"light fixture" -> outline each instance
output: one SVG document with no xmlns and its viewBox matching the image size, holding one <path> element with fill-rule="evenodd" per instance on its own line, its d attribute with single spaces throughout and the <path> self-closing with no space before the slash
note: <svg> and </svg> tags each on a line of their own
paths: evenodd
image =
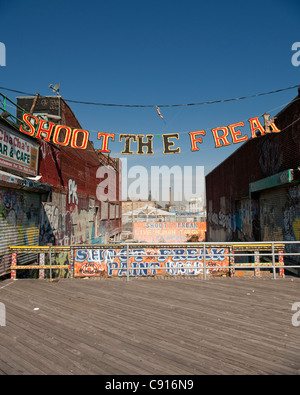
<svg viewBox="0 0 300 395">
<path fill-rule="evenodd" d="M 46 118 L 50 119 L 48 118 L 53 119 L 58 121 L 61 120 L 61 117 L 56 115 L 45 113 L 42 114 L 42 115 L 48 117 Z"/>
</svg>

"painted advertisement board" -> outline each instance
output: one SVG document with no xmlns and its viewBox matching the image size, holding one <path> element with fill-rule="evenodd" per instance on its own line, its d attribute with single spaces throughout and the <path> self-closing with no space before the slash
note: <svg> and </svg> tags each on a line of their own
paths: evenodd
<svg viewBox="0 0 300 395">
<path fill-rule="evenodd" d="M 129 276 L 153 276 L 162 275 L 179 276 L 183 275 L 188 276 L 195 276 L 202 275 L 203 271 L 203 249 L 194 247 L 189 248 L 185 247 L 175 247 L 169 246 L 165 248 L 155 247 L 149 247 L 133 248 L 129 250 L 128 258 Z M 100 276 L 102 277 L 127 276 L 127 249 L 116 248 L 109 248 L 105 249 L 99 248 L 87 249 L 74 249 L 74 261 L 75 277 L 87 277 Z M 206 267 L 212 266 L 207 269 L 207 273 L 228 272 L 228 268 L 223 268 L 223 266 L 229 266 L 229 257 L 225 255 L 229 253 L 227 248 L 208 248 L 206 251 Z"/>
<path fill-rule="evenodd" d="M 30 175 L 37 175 L 38 155 L 38 146 L 37 144 L 26 139 L 20 137 L 10 131 L 2 126 L 0 128 L 0 165 L 8 168 L 20 171 L 26 173 Z"/>
<path fill-rule="evenodd" d="M 190 237 L 195 236 L 199 236 L 198 241 L 203 241 L 205 238 L 206 226 L 206 222 L 135 222 L 133 225 L 133 235 L 134 239 L 141 242 L 150 243 L 183 243 L 187 241 Z"/>
</svg>

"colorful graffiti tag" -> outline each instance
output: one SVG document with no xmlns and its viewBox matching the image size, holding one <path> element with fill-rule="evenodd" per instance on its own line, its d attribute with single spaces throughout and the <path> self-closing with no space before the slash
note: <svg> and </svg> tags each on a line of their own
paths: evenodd
<svg viewBox="0 0 300 395">
<path fill-rule="evenodd" d="M 34 246 L 38 244 L 39 236 L 39 215 L 40 195 L 16 190 L 1 189 L 0 192 L 0 275 L 7 273 L 9 269 L 10 262 L 9 245 L 30 245 Z"/>
<path fill-rule="evenodd" d="M 96 276 L 110 277 L 113 276 L 139 276 L 149 276 L 164 275 L 177 276 L 184 275 L 195 276 L 203 274 L 203 249 L 182 247 L 174 248 L 170 247 L 166 248 L 151 247 L 151 248 L 144 247 L 142 248 L 130 248 L 127 258 L 127 249 L 117 249 L 113 248 L 103 249 L 99 248 L 91 249 L 76 249 L 74 253 L 74 259 L 75 277 Z M 228 254 L 228 248 L 210 248 L 206 250 L 206 264 L 208 273 L 225 272 L 229 271 L 222 266 L 229 266 L 229 257 L 224 254 Z"/>
<path fill-rule="evenodd" d="M 68 183 L 69 187 L 67 195 L 53 192 L 52 197 L 52 202 L 47 202 L 43 203 L 41 208 L 40 235 L 39 239 L 40 245 L 45 245 L 48 243 L 59 246 L 67 246 L 71 244 L 82 243 L 100 243 L 101 239 L 98 235 L 99 233 L 95 227 L 97 222 L 97 210 L 94 199 L 77 197 L 77 185 L 71 178 Z"/>
</svg>

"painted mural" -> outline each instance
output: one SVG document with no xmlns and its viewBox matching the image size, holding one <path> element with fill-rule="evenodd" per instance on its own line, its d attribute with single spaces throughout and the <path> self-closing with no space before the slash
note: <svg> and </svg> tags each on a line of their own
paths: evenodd
<svg viewBox="0 0 300 395">
<path fill-rule="evenodd" d="M 160 275 L 175 276 L 195 276 L 202 275 L 203 271 L 203 249 L 197 248 L 172 248 L 144 247 L 142 248 L 132 248 L 129 252 L 129 275 L 138 277 L 143 276 L 156 276 Z M 127 276 L 127 249 L 104 249 L 98 248 L 96 249 L 75 249 L 74 254 L 74 271 L 75 277 L 91 277 L 95 276 L 108 277 L 119 276 L 117 277 Z M 211 274 L 222 273 L 228 273 L 228 269 L 222 267 L 229 266 L 229 257 L 223 254 L 228 254 L 228 248 L 210 248 L 206 250 L 206 266 L 212 266 L 206 271 Z"/>
</svg>

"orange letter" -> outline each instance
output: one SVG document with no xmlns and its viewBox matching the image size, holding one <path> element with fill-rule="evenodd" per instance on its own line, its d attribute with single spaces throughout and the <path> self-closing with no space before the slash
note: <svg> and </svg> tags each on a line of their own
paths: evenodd
<svg viewBox="0 0 300 395">
<path fill-rule="evenodd" d="M 39 123 L 39 119 L 36 117 L 25 113 L 24 115 L 23 113 L 23 120 L 29 127 L 30 128 L 30 132 L 25 130 L 24 131 L 23 124 L 21 124 L 19 130 L 24 133 L 30 135 L 28 136 L 33 136 L 35 133 L 35 128 L 33 124 L 27 119 L 30 118 L 34 119 L 35 123 L 37 124 Z"/>
<path fill-rule="evenodd" d="M 255 130 L 259 130 L 263 136 L 265 133 L 264 129 L 259 120 L 258 117 L 257 117 L 247 120 L 250 122 L 250 126 L 252 135 L 252 139 L 253 138 L 257 137 L 255 131 Z"/>
<path fill-rule="evenodd" d="M 102 148 L 103 149 L 99 149 L 99 151 L 107 153 L 109 153 L 112 151 L 108 150 L 108 139 L 111 138 L 113 142 L 115 138 L 115 135 L 113 134 L 107 133 L 103 133 L 99 132 L 97 137 L 99 140 L 102 136 L 103 137 Z"/>
<path fill-rule="evenodd" d="M 238 143 L 244 141 L 245 141 L 249 138 L 248 137 L 246 134 L 243 138 L 236 137 L 241 135 L 241 131 L 240 130 L 236 131 L 235 132 L 235 128 L 241 126 L 242 126 L 243 128 L 244 124 L 243 122 L 240 122 L 235 124 L 229 125 L 229 127 L 233 140 L 234 145 L 236 143 Z"/>
<path fill-rule="evenodd" d="M 223 146 L 226 146 L 232 144 L 228 141 L 227 137 L 229 133 L 228 128 L 226 127 L 220 127 L 218 128 L 212 129 L 212 131 L 216 146 L 216 148 Z M 224 132 L 225 133 L 221 136 L 217 135 L 219 130 Z M 220 142 L 221 140 L 223 143 L 222 145 Z"/>
<path fill-rule="evenodd" d="M 57 125 L 55 128 L 53 136 L 53 142 L 60 145 L 65 146 L 66 146 L 69 144 L 71 133 L 71 128 L 67 127 L 68 126 Z M 64 136 L 64 140 L 63 142 L 59 141 L 59 134 L 61 129 L 65 129 L 66 131 L 65 135 Z"/>
<path fill-rule="evenodd" d="M 205 136 L 205 131 L 203 130 L 204 131 L 199 131 L 189 132 L 189 136 L 190 134 L 192 148 L 191 151 L 199 151 L 199 147 L 198 149 L 196 145 L 197 142 L 201 144 L 202 142 L 202 138 L 200 137 L 196 139 L 196 135 L 200 135 L 200 134 Z"/>
<path fill-rule="evenodd" d="M 71 147 L 81 149 L 85 149 L 87 146 L 89 136 L 89 132 L 85 130 L 75 129 L 74 128 L 71 143 Z M 78 133 L 83 133 L 83 140 L 81 146 L 79 146 L 77 145 Z"/>
<path fill-rule="evenodd" d="M 44 120 L 40 120 L 40 121 L 36 136 L 37 138 L 42 139 L 45 141 L 49 142 L 50 140 L 51 135 L 53 128 L 55 125 L 54 123 Z M 43 132 L 47 134 L 47 137 L 45 138 L 42 137 L 41 134 Z M 48 128 L 43 128 L 43 125 L 48 123 Z"/>
</svg>

